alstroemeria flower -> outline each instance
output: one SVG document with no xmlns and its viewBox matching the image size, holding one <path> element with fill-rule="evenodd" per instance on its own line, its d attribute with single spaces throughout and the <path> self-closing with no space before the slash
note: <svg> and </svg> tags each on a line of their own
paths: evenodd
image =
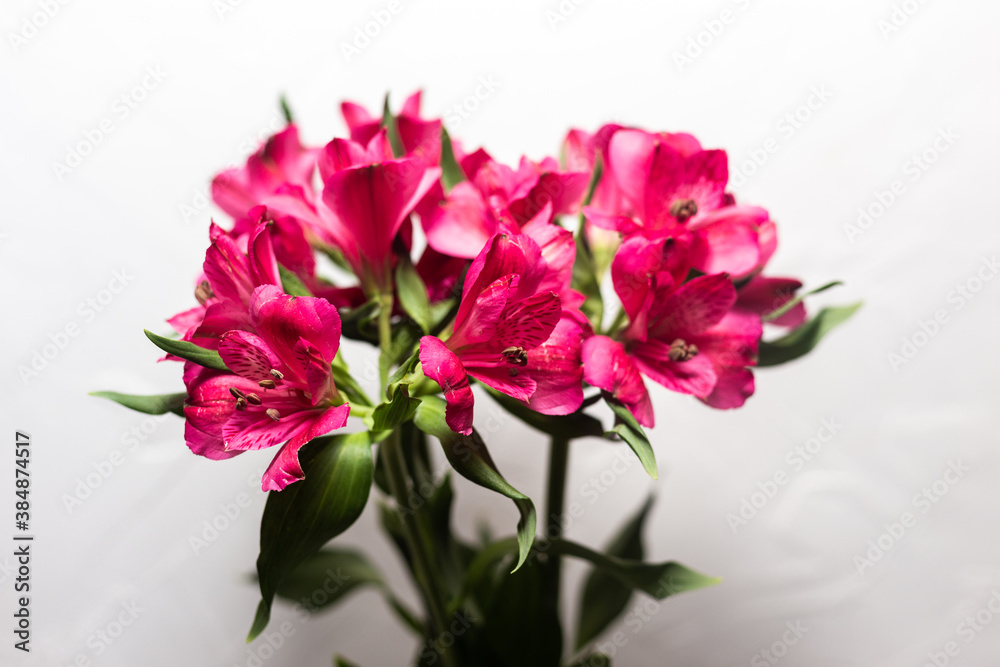
<svg viewBox="0 0 1000 667">
<path fill-rule="evenodd" d="M 324 182 L 322 201 L 326 209 L 318 211 L 320 223 L 331 240 L 351 265 L 368 292 L 389 289 L 393 258 L 392 245 L 404 222 L 440 176 L 440 167 L 430 167 L 419 158 L 390 159 L 384 132 L 378 132 L 366 147 L 348 140 L 336 139 L 326 146 L 319 163 Z"/>
<path fill-rule="evenodd" d="M 605 172 L 598 188 L 600 195 L 584 211 L 588 221 L 597 227 L 617 231 L 627 237 L 638 235 L 659 239 L 669 236 L 690 238 L 692 265 L 703 273 L 727 272 L 736 277 L 748 276 L 761 265 L 764 253 L 760 236 L 762 228 L 772 224 L 766 210 L 758 207 L 736 205 L 725 189 L 728 179 L 727 155 L 723 150 L 704 150 L 693 136 L 685 134 L 653 134 L 633 129 L 616 129 L 607 140 Z M 599 140 L 593 139 L 595 152 L 600 149 Z"/>
<path fill-rule="evenodd" d="M 286 296 L 277 286 L 267 285 L 255 289 L 250 299 L 249 314 L 254 333 L 242 330 L 226 331 L 219 344 L 219 353 L 234 375 L 207 371 L 186 373 L 189 397 L 186 407 L 188 446 L 196 453 L 213 458 L 225 458 L 235 452 L 268 448 L 285 442 L 265 472 L 262 482 L 263 490 L 279 490 L 304 476 L 298 461 L 298 451 L 306 442 L 345 425 L 350 408 L 339 396 L 332 377 L 331 364 L 340 344 L 340 319 L 336 309 L 323 298 Z"/>
<path fill-rule="evenodd" d="M 685 242 L 671 238 L 655 241 L 639 237 L 624 242 L 612 266 L 612 275 L 616 291 L 629 318 L 629 325 L 614 338 L 596 335 L 584 342 L 583 355 L 586 382 L 613 394 L 632 410 L 638 421 L 647 427 L 654 424 L 652 409 L 642 378 L 642 374 L 672 391 L 694 395 L 710 406 L 718 408 L 740 407 L 753 392 L 753 374 L 748 368 L 756 363 L 757 346 L 762 333 L 761 316 L 736 307 L 737 291 L 727 274 L 702 275 L 683 283 L 691 267 Z"/>
<path fill-rule="evenodd" d="M 481 149 L 464 157 L 459 163 L 468 180 L 457 183 L 441 204 L 429 211 L 421 210 L 421 221 L 430 246 L 442 253 L 471 259 L 476 256 L 488 240 L 498 233 L 517 234 L 531 221 L 540 220 L 551 222 L 554 216 L 573 212 L 580 203 L 589 179 L 588 172 L 562 172 L 553 159 L 547 158 L 537 164 L 523 157 L 516 171 L 494 160 Z"/>
<path fill-rule="evenodd" d="M 498 235 L 491 239 L 469 269 L 452 335 L 444 342 L 433 336 L 422 337 L 420 347 L 420 359 L 424 373 L 442 386 L 447 404 L 446 420 L 450 428 L 459 433 L 470 434 L 472 430 L 474 397 L 470 386 L 469 375 L 545 414 L 568 414 L 577 409 L 582 401 L 582 370 L 579 359 L 581 328 L 572 317 L 564 317 L 560 297 L 554 291 L 542 291 L 542 285 L 553 275 L 537 244 L 526 236 Z"/>
<path fill-rule="evenodd" d="M 206 252 L 203 268 L 204 276 L 194 293 L 200 304 L 167 320 L 184 338 L 208 349 L 216 349 L 219 336 L 231 329 L 245 328 L 250 325 L 248 309 L 253 291 L 261 285 L 280 285 L 280 278 L 269 226 L 261 221 L 248 232 L 237 237 L 212 222 L 210 229 L 211 244 Z"/>
<path fill-rule="evenodd" d="M 421 92 L 418 90 L 406 99 L 400 112 L 395 118 L 405 157 L 419 158 L 429 165 L 438 165 L 440 161 L 442 123 L 440 119 L 426 120 L 420 118 Z M 368 144 L 382 128 L 382 116 L 372 116 L 364 107 L 352 102 L 346 101 L 341 104 L 341 112 L 350 131 L 351 140 L 362 145 Z"/>
<path fill-rule="evenodd" d="M 291 123 L 282 131 L 272 136 L 254 153 L 249 156 L 244 166 L 226 170 L 215 177 L 212 183 L 212 197 L 216 204 L 235 219 L 244 217 L 253 206 L 266 203 L 268 197 L 282 191 L 296 191 L 310 201 L 313 197 L 312 176 L 314 172 L 318 150 L 303 147 L 299 139 L 297 127 Z"/>
</svg>

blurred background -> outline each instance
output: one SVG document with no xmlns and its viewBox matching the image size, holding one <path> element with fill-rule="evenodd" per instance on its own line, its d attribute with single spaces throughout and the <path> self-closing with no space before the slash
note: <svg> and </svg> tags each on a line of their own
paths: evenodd
<svg viewBox="0 0 1000 667">
<path fill-rule="evenodd" d="M 988 2 L 723 0 L 707 3 L 553 0 L 494 3 L 370 0 L 349 4 L 220 0 L 137 3 L 119 1 L 5 0 L 0 18 L 0 175 L 5 213 L 0 220 L 4 364 L 0 512 L 13 524 L 14 430 L 32 435 L 33 635 L 30 656 L 12 648 L 14 557 L 0 554 L 0 664 L 41 666 L 328 665 L 334 652 L 366 665 L 404 665 L 416 646 L 374 592 L 358 592 L 346 604 L 303 623 L 288 605 L 278 605 L 270 629 L 290 621 L 291 635 L 243 644 L 259 595 L 252 581 L 264 497 L 258 488 L 267 453 L 215 463 L 192 455 L 184 445 L 181 419 L 147 417 L 86 394 L 97 389 L 163 394 L 181 389 L 179 365 L 162 364 L 141 330 L 167 331 L 165 318 L 190 306 L 212 216 L 225 219 L 206 197 L 211 175 L 239 162 L 282 123 L 278 95 L 286 94 L 308 144 L 346 135 L 337 104 L 347 98 L 377 110 L 387 90 L 398 106 L 410 91 L 423 88 L 425 116 L 444 117 L 451 134 L 508 162 L 556 154 L 566 130 L 616 121 L 656 130 L 685 131 L 729 152 L 732 187 L 740 200 L 769 208 L 782 242 L 769 272 L 801 277 L 809 288 L 840 278 L 847 284 L 811 299 L 809 308 L 865 300 L 856 317 L 800 362 L 757 372 L 757 393 L 742 410 L 721 413 L 652 385 L 658 425 L 651 433 L 662 473 L 655 483 L 635 463 L 622 472 L 620 446 L 594 439 L 573 443 L 567 501 L 584 508 L 566 529 L 572 539 L 598 547 L 652 492 L 657 499 L 647 526 L 647 556 L 675 560 L 724 579 L 721 585 L 658 603 L 636 596 L 622 621 L 597 642 L 621 665 L 993 665 L 1000 648 L 1000 538 L 998 534 L 998 315 L 1000 232 L 993 207 L 996 182 L 1000 4 Z M 480 397 L 476 417 L 501 470 L 514 485 L 541 502 L 547 445 Z M 459 479 L 456 521 L 466 536 L 485 520 L 500 534 L 513 531 L 517 513 L 508 501 Z M 416 599 L 370 505 L 338 543 L 362 547 L 410 601 Z M 564 603 L 572 620 L 585 567 L 570 561 Z M 227 526 L 197 546 L 212 522 Z"/>
</svg>

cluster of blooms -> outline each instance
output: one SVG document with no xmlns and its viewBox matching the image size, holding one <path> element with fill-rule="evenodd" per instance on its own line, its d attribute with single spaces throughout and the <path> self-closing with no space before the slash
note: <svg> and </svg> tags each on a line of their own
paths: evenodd
<svg viewBox="0 0 1000 667">
<path fill-rule="evenodd" d="M 303 147 L 294 123 L 268 140 L 243 166 L 218 174 L 212 185 L 213 201 L 235 221 L 229 231 L 213 223 L 195 307 L 169 320 L 185 341 L 218 352 L 230 372 L 184 363 L 186 440 L 193 452 L 216 460 L 281 444 L 263 479 L 264 490 L 279 490 L 302 477 L 297 450 L 311 439 L 344 426 L 351 407 L 335 385 L 332 365 L 340 344 L 341 314 L 396 291 L 395 266 L 413 253 L 414 223 L 421 227 L 427 246 L 414 264 L 431 305 L 454 299 L 446 322 L 418 340 L 421 372 L 440 385 L 447 403 L 447 423 L 455 432 L 472 433 L 474 399 L 470 377 L 547 415 L 566 415 L 580 409 L 585 384 L 606 391 L 628 407 L 641 425 L 652 426 L 655 419 L 643 377 L 717 408 L 737 408 L 750 396 L 763 316 L 793 297 L 800 281 L 761 275 L 776 246 L 775 226 L 765 209 L 738 204 L 726 190 L 728 171 L 725 151 L 704 149 L 694 137 L 607 125 L 592 134 L 572 129 L 563 145 L 564 162 L 522 158 L 516 168 L 500 163 L 483 149 L 467 152 L 446 138 L 440 119 L 421 119 L 418 92 L 388 124 L 352 102 L 341 105 L 351 138 L 336 138 L 321 148 Z M 608 328 L 588 311 L 574 275 L 578 251 L 610 257 L 610 275 L 623 311 Z M 337 287 L 317 272 L 317 253 L 336 257 L 357 276 L 357 285 Z M 800 303 L 775 320 L 778 325 L 795 326 L 805 319 Z M 292 277 L 313 296 L 289 295 L 283 291 Z M 407 316 L 397 305 L 393 313 L 398 322 Z"/>
</svg>

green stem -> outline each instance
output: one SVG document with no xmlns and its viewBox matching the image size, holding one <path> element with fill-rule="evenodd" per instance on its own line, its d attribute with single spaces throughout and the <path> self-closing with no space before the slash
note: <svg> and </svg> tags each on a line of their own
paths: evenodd
<svg viewBox="0 0 1000 667">
<path fill-rule="evenodd" d="M 566 482 L 569 450 L 569 439 L 553 436 L 550 445 L 550 449 L 545 516 L 545 536 L 549 541 L 561 538 L 562 534 Z M 557 555 L 548 553 L 546 597 L 547 601 L 558 613 L 559 605 L 561 570 L 561 558 Z"/>
<path fill-rule="evenodd" d="M 442 597 L 446 592 L 432 563 L 430 545 L 423 537 L 421 527 L 416 515 L 408 505 L 409 475 L 399 430 L 395 429 L 380 445 L 390 489 L 402 519 L 404 539 L 411 559 L 416 580 L 424 595 L 436 636 L 441 637 L 448 629 L 446 607 L 446 602 Z M 381 383 L 380 393 L 385 392 L 388 378 L 388 370 L 391 363 L 392 346 L 391 317 L 394 297 L 391 292 L 383 292 L 379 294 L 380 308 L 378 325 L 381 355 L 379 366 Z M 441 655 L 444 667 L 457 667 L 455 655 L 446 649 Z"/>
<path fill-rule="evenodd" d="M 391 292 L 382 292 L 379 296 L 380 307 L 378 321 L 378 326 L 381 355 L 379 366 L 380 380 L 380 394 L 385 392 L 389 373 L 390 357 L 392 346 L 391 317 L 393 305 L 393 296 Z"/>
<path fill-rule="evenodd" d="M 447 631 L 448 625 L 445 601 L 439 597 L 444 590 L 437 577 L 437 572 L 432 565 L 425 542 L 421 539 L 421 530 L 415 514 L 407 505 L 407 470 L 398 430 L 392 433 L 381 445 L 390 489 L 395 499 L 402 518 L 404 538 L 411 558 L 416 579 L 423 592 L 430 614 L 435 633 L 439 638 Z M 444 664 L 448 667 L 458 667 L 452 651 L 445 650 L 441 655 Z"/>
</svg>

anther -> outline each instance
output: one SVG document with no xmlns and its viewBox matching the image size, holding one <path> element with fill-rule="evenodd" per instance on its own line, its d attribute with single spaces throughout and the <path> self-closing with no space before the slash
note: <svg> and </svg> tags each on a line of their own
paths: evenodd
<svg viewBox="0 0 1000 667">
<path fill-rule="evenodd" d="M 676 218 L 682 223 L 697 214 L 698 210 L 697 203 L 692 199 L 678 199 L 672 203 L 669 210 L 670 214 Z"/>
<path fill-rule="evenodd" d="M 528 360 L 526 351 L 522 347 L 516 346 L 512 346 L 504 349 L 501 354 L 509 364 L 515 364 L 522 367 L 527 365 Z"/>
<path fill-rule="evenodd" d="M 276 387 L 276 383 L 272 380 L 262 380 L 258 383 L 261 388 L 267 389 L 273 389 Z"/>
<path fill-rule="evenodd" d="M 668 353 L 668 357 L 671 361 L 678 362 L 683 362 L 689 360 L 698 355 L 698 349 L 696 345 L 692 344 L 688 344 L 682 339 L 678 338 L 672 342 Z"/>
<path fill-rule="evenodd" d="M 207 281 L 203 281 L 196 287 L 194 295 L 200 305 L 204 306 L 210 298 L 215 296 L 213 291 Z"/>
<path fill-rule="evenodd" d="M 241 411 L 246 410 L 247 406 L 247 402 L 245 398 L 238 398 L 236 402 L 236 410 Z"/>
<path fill-rule="evenodd" d="M 235 387 L 229 387 L 229 390 L 233 397 L 237 399 L 244 399 L 246 395 L 240 390 Z"/>
<path fill-rule="evenodd" d="M 245 398 L 248 403 L 252 405 L 261 405 L 262 401 L 259 396 L 253 393 L 248 393 Z"/>
<path fill-rule="evenodd" d="M 270 408 L 266 410 L 266 415 L 272 419 L 272 420 L 277 421 L 280 419 L 280 413 L 275 408 Z"/>
<path fill-rule="evenodd" d="M 276 369 L 272 369 L 271 368 L 270 373 L 276 380 L 280 380 L 284 378 L 283 374 L 279 371 Z"/>
</svg>

